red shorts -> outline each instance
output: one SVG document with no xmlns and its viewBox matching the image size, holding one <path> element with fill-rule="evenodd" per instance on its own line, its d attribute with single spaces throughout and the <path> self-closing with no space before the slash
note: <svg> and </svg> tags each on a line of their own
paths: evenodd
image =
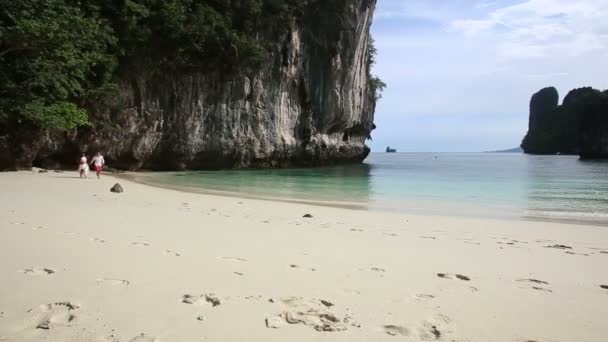
<svg viewBox="0 0 608 342">
<path fill-rule="evenodd" d="M 102 170 L 102 166 L 100 165 L 95 165 L 95 169 L 97 173 L 100 173 Z"/>
</svg>

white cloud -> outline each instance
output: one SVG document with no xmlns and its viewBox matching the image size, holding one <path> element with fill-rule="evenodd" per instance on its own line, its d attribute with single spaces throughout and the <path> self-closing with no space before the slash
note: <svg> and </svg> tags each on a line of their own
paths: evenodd
<svg viewBox="0 0 608 342">
<path fill-rule="evenodd" d="M 529 0 L 522 3 L 502 7 L 488 13 L 481 18 L 470 19 L 466 18 L 454 20 L 450 25 L 451 30 L 461 32 L 470 38 L 482 40 L 495 45 L 498 58 L 506 61 L 515 59 L 538 58 L 559 55 L 577 56 L 597 50 L 608 51 L 608 0 Z"/>
<path fill-rule="evenodd" d="M 603 89 L 608 88 L 608 69 L 606 65 L 608 54 L 608 0 L 378 0 L 378 9 L 381 15 L 376 17 L 373 28 L 379 54 L 373 71 L 389 84 L 377 109 L 378 130 L 374 132 L 374 141 L 381 147 L 402 143 L 400 150 L 413 149 L 426 150 L 469 149 L 458 142 L 478 146 L 480 151 L 518 145 L 527 127 L 530 95 L 544 87 L 555 86 L 563 97 L 570 89 L 587 86 Z M 509 127 L 502 136 L 491 134 L 485 140 L 477 137 L 492 127 Z M 446 141 L 440 139 L 444 131 L 451 132 L 459 137 Z M 482 126 L 472 115 L 488 115 L 487 120 Z M 438 133 L 431 139 L 425 134 L 417 135 L 418 131 L 427 132 L 435 129 Z M 454 122 L 461 122 L 463 127 L 456 127 Z"/>
</svg>

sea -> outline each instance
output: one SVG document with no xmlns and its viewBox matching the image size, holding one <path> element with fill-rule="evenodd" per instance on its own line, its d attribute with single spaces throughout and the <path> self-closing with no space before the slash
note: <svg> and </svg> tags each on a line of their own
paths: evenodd
<svg viewBox="0 0 608 342">
<path fill-rule="evenodd" d="M 435 215 L 576 222 L 589 224 L 608 225 L 608 162 L 579 160 L 578 156 L 538 156 L 519 153 L 372 153 L 363 164 L 314 168 L 237 170 L 184 172 L 140 173 L 135 175 L 136 180 L 151 185 L 188 191 L 249 198 L 284 201 L 367 210 L 374 210 L 426 215 Z"/>
</svg>

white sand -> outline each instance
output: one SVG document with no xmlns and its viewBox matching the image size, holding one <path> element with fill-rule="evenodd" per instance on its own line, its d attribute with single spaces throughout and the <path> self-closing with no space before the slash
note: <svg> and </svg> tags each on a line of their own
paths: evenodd
<svg viewBox="0 0 608 342">
<path fill-rule="evenodd" d="M 111 178 L 80 180 L 75 173 L 46 173 L 0 173 L 0 341 L 298 341 L 456 341 L 460 342 L 517 341 L 608 341 L 608 291 L 599 285 L 608 285 L 608 227 L 551 223 L 402 215 L 193 194 L 153 188 L 119 179 L 126 193 L 112 194 L 108 189 L 118 180 Z M 556 243 L 573 247 L 568 250 L 545 248 Z M 301 218 L 306 212 L 315 215 L 312 219 Z M 458 275 L 469 277 L 470 281 L 458 279 Z"/>
</svg>

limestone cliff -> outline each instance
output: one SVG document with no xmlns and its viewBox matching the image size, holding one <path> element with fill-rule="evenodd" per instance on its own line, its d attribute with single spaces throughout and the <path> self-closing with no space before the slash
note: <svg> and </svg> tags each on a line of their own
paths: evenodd
<svg viewBox="0 0 608 342">
<path fill-rule="evenodd" d="M 562 153 L 569 154 L 576 153 L 577 143 L 577 136 L 571 137 L 577 133 L 577 128 L 569 127 L 567 123 L 571 114 L 563 112 L 558 104 L 559 98 L 557 90 L 553 87 L 547 87 L 534 94 L 531 99 L 530 103 L 529 130 L 523 141 L 521 146 L 525 153 L 538 154 L 549 154 Z"/>
<path fill-rule="evenodd" d="M 608 91 L 604 92 L 588 87 L 571 90 L 564 99 L 562 105 L 558 105 L 558 94 L 556 88 L 546 88 L 535 94 L 532 98 L 530 106 L 530 117 L 529 130 L 522 143 L 522 147 L 526 153 L 537 154 L 580 154 L 582 158 L 608 157 Z"/>
<path fill-rule="evenodd" d="M 597 91 L 593 96 L 589 97 L 584 107 L 579 134 L 579 143 L 580 155 L 582 159 L 608 158 L 608 90 L 601 92 Z"/>
<path fill-rule="evenodd" d="M 258 32 L 272 42 L 271 54 L 256 71 L 226 75 L 220 71 L 204 73 L 152 73 L 135 68 L 119 80 L 119 96 L 108 101 L 94 102 L 85 104 L 96 125 L 67 132 L 46 131 L 35 134 L 20 128 L 0 138 L 0 168 L 21 168 L 36 165 L 46 167 L 72 166 L 82 150 L 90 154 L 101 150 L 109 165 L 117 168 L 133 170 L 142 169 L 167 170 L 262 167 L 310 166 L 363 161 L 370 151 L 365 142 L 375 127 L 373 123 L 376 98 L 370 75 L 370 31 L 376 0 L 339 1 L 339 9 L 326 9 L 326 1 L 306 0 L 302 16 L 292 18 L 280 32 Z"/>
</svg>

